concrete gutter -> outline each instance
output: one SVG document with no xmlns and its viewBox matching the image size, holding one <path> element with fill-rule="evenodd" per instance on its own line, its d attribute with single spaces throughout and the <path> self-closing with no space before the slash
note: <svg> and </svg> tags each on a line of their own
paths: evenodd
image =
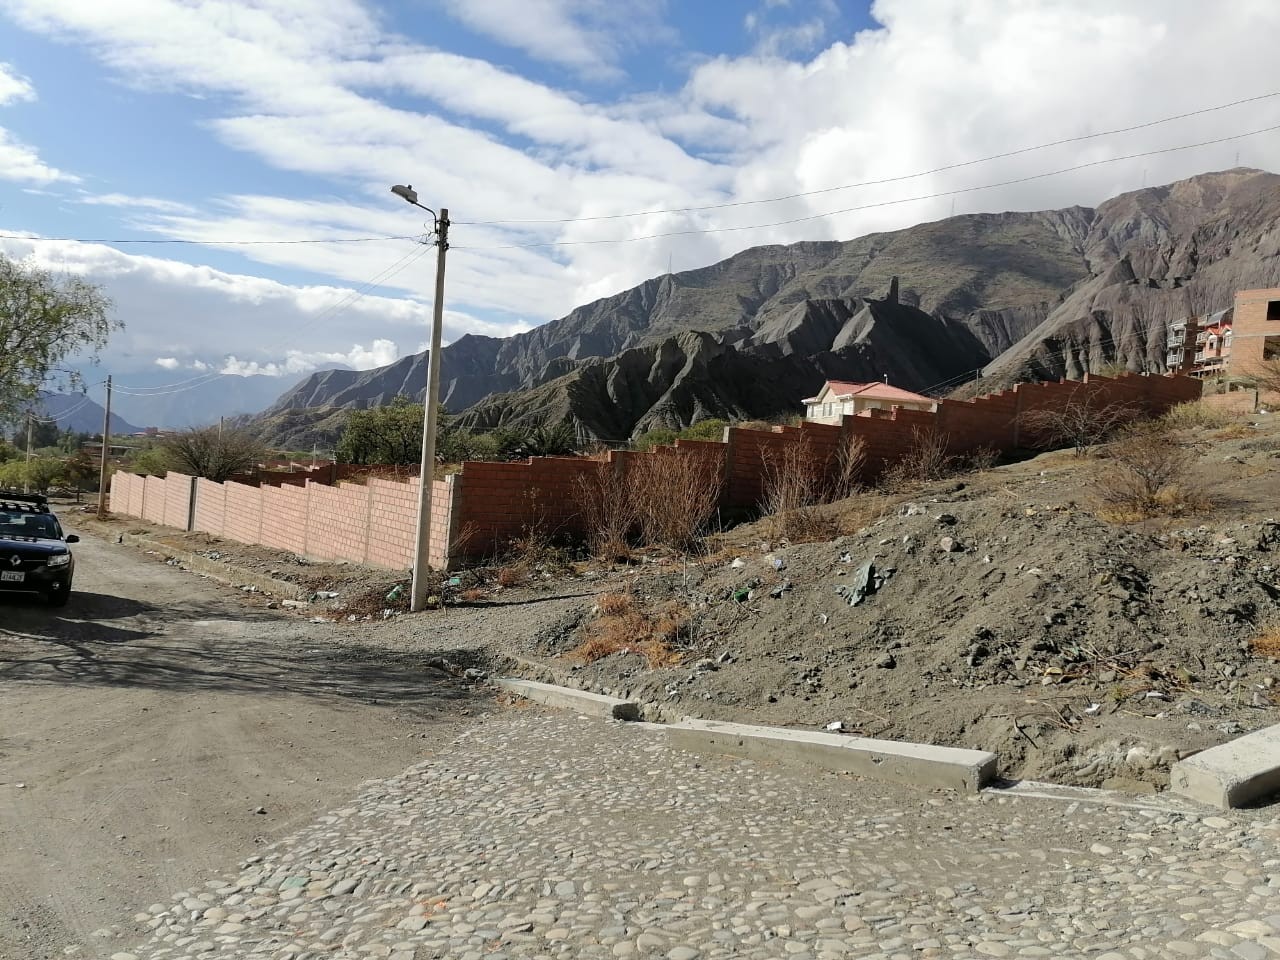
<svg viewBox="0 0 1280 960">
<path fill-rule="evenodd" d="M 1181 795 L 1223 809 L 1230 809 L 1254 804 L 1280 792 L 1280 725 L 1274 725 L 1205 750 L 1175 764 L 1171 769 L 1171 790 Z"/>
<path fill-rule="evenodd" d="M 305 601 L 304 590 L 299 584 L 274 578 L 202 556 L 196 553 L 176 548 L 165 542 L 146 536 L 118 531 L 76 518 L 73 525 L 90 531 L 108 541 L 115 540 L 124 544 L 152 551 L 174 559 L 189 570 L 232 587 L 252 586 L 259 592 L 276 598 Z"/>
<path fill-rule="evenodd" d="M 992 752 L 847 736 L 836 734 L 685 718 L 680 722 L 659 727 L 677 744 L 688 749 L 774 761 L 801 762 L 829 770 L 919 787 L 948 789 L 975 794 L 996 777 L 998 757 Z"/>
<path fill-rule="evenodd" d="M 636 721 L 640 719 L 640 704 L 634 701 L 628 701 L 580 690 L 533 681 L 503 678 L 496 678 L 493 682 L 498 687 L 520 697 L 549 706 L 576 711 L 581 714 L 615 720 Z"/>
</svg>

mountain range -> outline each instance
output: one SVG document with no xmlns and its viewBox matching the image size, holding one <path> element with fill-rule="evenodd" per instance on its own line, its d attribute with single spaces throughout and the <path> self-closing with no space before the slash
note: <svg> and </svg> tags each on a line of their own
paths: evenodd
<svg viewBox="0 0 1280 960">
<path fill-rule="evenodd" d="M 966 215 L 845 241 L 808 242 L 751 248 L 708 267 L 652 278 L 628 290 L 577 308 L 558 320 L 505 339 L 466 335 L 441 350 L 442 402 L 470 429 L 569 420 L 600 440 L 621 440 L 654 426 L 682 426 L 707 416 L 758 418 L 791 413 L 827 379 L 876 380 L 935 395 L 967 386 L 994 389 L 1022 379 L 1058 378 L 1116 364 L 1135 370 L 1164 371 L 1166 325 L 1175 318 L 1230 305 L 1235 289 L 1280 284 L 1280 176 L 1239 167 L 1120 195 L 1095 208 Z M 426 353 L 370 371 L 330 370 L 308 375 L 255 421 L 271 440 L 306 446 L 309 424 L 323 422 L 331 433 L 339 411 L 381 405 L 402 393 L 420 399 L 425 392 Z"/>
</svg>

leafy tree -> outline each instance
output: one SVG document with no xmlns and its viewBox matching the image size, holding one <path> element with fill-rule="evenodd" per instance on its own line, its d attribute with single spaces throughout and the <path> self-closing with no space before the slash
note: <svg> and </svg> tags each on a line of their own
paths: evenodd
<svg viewBox="0 0 1280 960">
<path fill-rule="evenodd" d="M 411 465 L 420 463 L 422 451 L 422 438 L 424 422 L 424 406 L 400 394 L 388 405 L 351 412 L 336 449 L 337 459 L 341 462 L 360 464 L 384 464 Z"/>
<path fill-rule="evenodd" d="M 560 456 L 571 455 L 577 452 L 577 437 L 573 425 L 566 420 L 556 424 L 544 424 L 535 428 L 524 437 L 523 452 L 525 456 Z"/>
<path fill-rule="evenodd" d="M 127 467 L 127 471 L 141 475 L 147 475 L 164 478 L 171 466 L 170 456 L 167 451 L 157 446 L 150 446 L 139 451 L 131 457 Z"/>
<path fill-rule="evenodd" d="M 86 353 L 94 360 L 112 332 L 123 325 L 109 317 L 110 303 L 99 287 L 78 277 L 58 276 L 31 263 L 22 263 L 0 255 L 0 423 L 18 423 L 24 410 L 36 403 L 39 391 L 56 380 L 65 388 L 80 385 L 81 377 L 63 365 L 69 356 Z"/>
<path fill-rule="evenodd" d="M 265 445 L 253 434 L 243 429 L 211 427 L 194 428 L 163 437 L 155 447 L 163 453 L 169 469 L 219 482 L 252 470 L 267 453 Z"/>
<path fill-rule="evenodd" d="M 53 486 L 64 481 L 66 477 L 65 464 L 61 460 L 51 457 L 35 457 L 29 462 L 19 459 L 0 464 L 0 488 L 29 490 L 38 493 L 45 493 Z"/>
</svg>

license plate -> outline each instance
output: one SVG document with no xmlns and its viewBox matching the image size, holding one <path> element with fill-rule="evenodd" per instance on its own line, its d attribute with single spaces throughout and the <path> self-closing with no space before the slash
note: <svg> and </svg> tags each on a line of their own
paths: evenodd
<svg viewBox="0 0 1280 960">
<path fill-rule="evenodd" d="M 23 582 L 25 578 L 25 573 L 20 571 L 0 571 L 0 582 Z"/>
</svg>

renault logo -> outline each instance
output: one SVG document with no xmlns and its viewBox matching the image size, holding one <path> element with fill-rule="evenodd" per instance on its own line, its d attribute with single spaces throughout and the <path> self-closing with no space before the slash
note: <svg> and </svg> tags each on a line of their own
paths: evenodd
<svg viewBox="0 0 1280 960">
<path fill-rule="evenodd" d="M 15 553 L 10 559 L 10 565 L 14 567 L 18 567 L 21 565 L 22 561 L 21 557 Z"/>
</svg>

